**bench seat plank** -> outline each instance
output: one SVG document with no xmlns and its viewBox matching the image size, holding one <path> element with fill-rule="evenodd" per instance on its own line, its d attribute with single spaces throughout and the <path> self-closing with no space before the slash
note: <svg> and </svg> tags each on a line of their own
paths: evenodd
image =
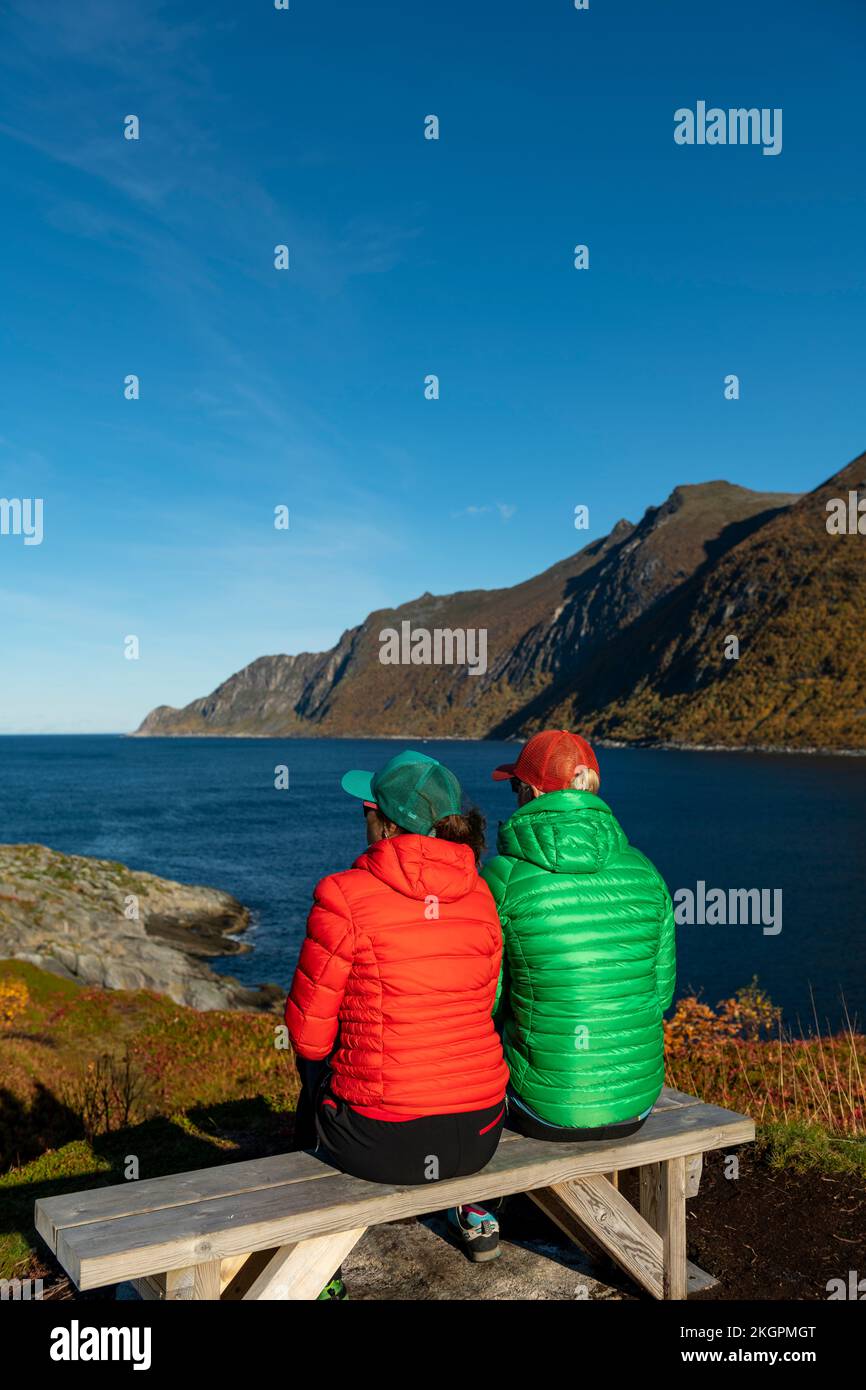
<svg viewBox="0 0 866 1390">
<path fill-rule="evenodd" d="M 429 1186 L 396 1187 L 353 1179 L 310 1155 L 285 1155 L 288 1173 L 292 1163 L 317 1164 L 319 1172 L 306 1178 L 188 1201 L 182 1205 L 91 1221 L 82 1219 L 86 1194 L 79 1194 L 76 1223 L 64 1226 L 55 1225 L 55 1254 L 78 1286 L 86 1289 L 265 1248 L 296 1243 L 309 1238 L 402 1219 L 471 1200 L 477 1201 L 561 1183 L 584 1175 L 633 1168 L 753 1140 L 754 1124 L 748 1117 L 698 1102 L 692 1105 L 664 1107 L 655 1112 L 635 1135 L 619 1141 L 595 1141 L 570 1144 L 530 1140 L 514 1135 L 503 1141 L 487 1167 L 471 1177 L 443 1180 Z"/>
<path fill-rule="evenodd" d="M 659 1098 L 653 1108 L 654 1112 L 661 1110 L 678 1109 L 705 1103 L 698 1098 L 670 1087 L 665 1087 L 660 1094 Z"/>
<path fill-rule="evenodd" d="M 61 1228 L 180 1206 L 216 1197 L 229 1197 L 283 1184 L 328 1177 L 334 1171 L 308 1154 L 295 1152 L 265 1158 L 228 1163 L 178 1174 L 79 1191 L 39 1200 L 36 1205 L 38 1231 L 51 1249 L 55 1249 L 57 1231 Z M 653 1113 L 702 1103 L 695 1098 L 664 1087 Z M 519 1137 L 509 1130 L 504 1130 L 501 1143 Z"/>
<path fill-rule="evenodd" d="M 53 1249 L 57 1231 L 62 1228 L 173 1208 L 219 1196 L 243 1195 L 255 1190 L 326 1177 L 330 1171 L 306 1152 L 293 1152 L 271 1157 L 225 1164 L 179 1174 L 128 1182 L 41 1199 L 37 1203 L 37 1230 Z"/>
</svg>

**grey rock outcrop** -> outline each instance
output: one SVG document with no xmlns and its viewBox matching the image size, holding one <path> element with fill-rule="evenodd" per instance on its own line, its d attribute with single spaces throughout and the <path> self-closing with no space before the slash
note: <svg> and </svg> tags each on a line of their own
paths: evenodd
<svg viewBox="0 0 866 1390">
<path fill-rule="evenodd" d="M 226 1009 L 271 1010 L 283 996 L 278 986 L 245 987 L 230 976 L 216 975 L 207 960 L 248 949 L 235 939 L 248 925 L 249 913 L 231 894 L 212 888 L 186 885 L 132 870 L 119 863 L 60 853 L 40 845 L 0 845 L 0 957 L 23 960 L 68 979 L 109 989 L 148 989 L 199 1010 Z"/>
</svg>

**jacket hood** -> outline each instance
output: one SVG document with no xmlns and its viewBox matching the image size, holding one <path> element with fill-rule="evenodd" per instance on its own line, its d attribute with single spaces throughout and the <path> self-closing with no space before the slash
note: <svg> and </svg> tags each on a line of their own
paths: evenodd
<svg viewBox="0 0 866 1390">
<path fill-rule="evenodd" d="M 603 868 L 612 856 L 626 847 L 628 841 L 608 805 L 592 793 L 574 790 L 563 790 L 542 795 L 520 808 L 498 829 L 498 853 L 529 862 L 555 873 L 594 873 Z"/>
<path fill-rule="evenodd" d="M 444 902 L 456 901 L 475 889 L 479 878 L 473 851 L 469 846 L 434 837 L 415 834 L 402 834 L 373 844 L 355 862 L 353 867 L 367 870 L 396 891 L 410 898 L 421 899 L 432 895 Z"/>
</svg>

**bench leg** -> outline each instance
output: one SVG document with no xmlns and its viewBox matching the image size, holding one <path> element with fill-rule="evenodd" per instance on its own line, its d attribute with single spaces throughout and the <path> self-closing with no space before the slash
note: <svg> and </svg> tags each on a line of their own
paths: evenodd
<svg viewBox="0 0 866 1390">
<path fill-rule="evenodd" d="M 149 1300 L 167 1301 L 218 1300 L 220 1296 L 220 1260 L 205 1263 L 169 1271 L 165 1274 L 131 1281 L 142 1298 Z"/>
<path fill-rule="evenodd" d="M 640 1169 L 640 1207 L 643 1218 L 661 1237 L 663 1249 L 663 1298 L 675 1300 L 687 1298 L 688 1278 L 686 1255 L 686 1216 L 685 1211 L 687 1168 L 688 1158 L 672 1158 L 657 1164 L 646 1165 Z"/>
<path fill-rule="evenodd" d="M 662 1238 L 603 1175 L 599 1174 L 531 1191 L 527 1194 L 569 1238 L 580 1244 L 581 1235 L 586 1234 L 642 1287 L 659 1300 L 664 1296 L 664 1250 Z"/>
<path fill-rule="evenodd" d="M 238 1274 L 247 1264 L 251 1257 L 248 1253 L 228 1257 L 224 1257 L 221 1261 L 220 1280 L 221 1297 L 225 1296 L 226 1291 L 234 1282 Z"/>
<path fill-rule="evenodd" d="M 703 1161 L 702 1152 L 686 1157 L 686 1199 L 698 1195 L 702 1175 Z"/>
<path fill-rule="evenodd" d="M 131 1280 L 132 1287 L 143 1301 L 159 1301 L 165 1298 L 165 1275 L 160 1276 L 152 1276 Z"/>
<path fill-rule="evenodd" d="M 366 1228 L 357 1228 L 350 1231 L 316 1237 L 277 1249 L 243 1295 L 245 1301 L 268 1300 L 314 1300 L 364 1233 Z"/>
<path fill-rule="evenodd" d="M 209 1262 L 171 1271 L 163 1275 L 132 1281 L 143 1298 L 165 1300 L 234 1300 L 266 1301 L 315 1299 L 367 1228 L 357 1228 L 346 1232 L 312 1238 L 295 1244 Z"/>
<path fill-rule="evenodd" d="M 225 1258 L 221 1261 L 221 1300 L 226 1301 L 238 1301 L 243 1299 L 251 1285 L 259 1275 L 273 1256 L 277 1253 L 279 1246 L 264 1250 Z"/>
</svg>

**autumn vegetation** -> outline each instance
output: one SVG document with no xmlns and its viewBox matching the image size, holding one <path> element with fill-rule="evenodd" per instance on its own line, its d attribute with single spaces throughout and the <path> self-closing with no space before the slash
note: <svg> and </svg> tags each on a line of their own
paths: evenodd
<svg viewBox="0 0 866 1390">
<path fill-rule="evenodd" d="M 817 1024 L 813 1033 L 798 1037 L 787 1035 L 781 1027 L 780 1012 L 755 982 L 713 1008 L 693 996 L 681 999 L 664 1027 L 667 1084 L 711 1102 L 752 1116 L 758 1127 L 758 1147 L 773 1166 L 817 1167 L 830 1171 L 858 1171 L 866 1174 L 866 1037 L 849 1024 L 837 1034 L 823 1036 Z"/>
</svg>

